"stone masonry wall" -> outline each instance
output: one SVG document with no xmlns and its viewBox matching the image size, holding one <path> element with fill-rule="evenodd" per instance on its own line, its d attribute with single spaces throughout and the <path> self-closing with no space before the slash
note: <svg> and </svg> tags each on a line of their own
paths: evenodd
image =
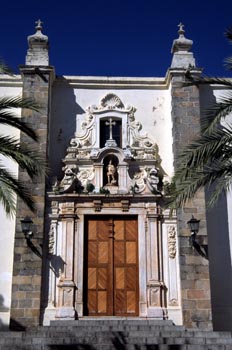
<svg viewBox="0 0 232 350">
<path fill-rule="evenodd" d="M 34 248 L 29 248 L 22 232 L 20 220 L 27 216 L 31 217 L 34 223 L 32 243 L 39 253 L 42 254 L 42 248 L 44 232 L 45 198 L 45 178 L 43 175 L 35 181 L 31 182 L 27 174 L 21 170 L 19 172 L 19 179 L 28 185 L 35 199 L 37 209 L 34 215 L 19 199 L 17 205 L 17 217 L 14 254 L 13 276 L 12 289 L 11 327 L 17 329 L 23 328 L 29 326 L 35 326 L 39 324 L 40 316 L 41 290 L 42 262 L 42 258 L 37 255 Z M 21 142 L 26 142 L 33 146 L 37 146 L 45 161 L 47 159 L 48 141 L 48 135 L 50 92 L 50 88 L 52 81 L 52 77 L 53 69 L 49 67 L 42 68 L 28 67 L 24 66 L 21 69 L 23 80 L 23 97 L 30 98 L 40 105 L 40 112 L 36 112 L 29 110 L 22 110 L 22 117 L 36 130 L 40 140 L 38 144 L 28 139 L 25 135 L 21 135 Z"/>
<path fill-rule="evenodd" d="M 193 216 L 200 220 L 200 229 L 198 234 L 204 243 L 207 241 L 205 207 L 205 200 L 204 191 L 199 191 L 193 200 L 186 204 L 184 208 L 177 210 L 179 239 L 180 249 L 180 269 L 182 296 L 183 317 L 185 326 L 189 327 L 208 328 L 212 328 L 211 319 L 211 309 L 210 290 L 208 261 L 197 254 L 189 244 L 189 239 L 190 233 L 186 223 Z M 201 129 L 200 122 L 199 89 L 195 86 L 182 87 L 181 84 L 185 79 L 184 70 L 170 70 L 171 80 L 173 134 L 174 168 L 176 168 L 178 161 L 178 156 L 185 145 L 189 143 L 196 135 L 199 135 Z"/>
</svg>

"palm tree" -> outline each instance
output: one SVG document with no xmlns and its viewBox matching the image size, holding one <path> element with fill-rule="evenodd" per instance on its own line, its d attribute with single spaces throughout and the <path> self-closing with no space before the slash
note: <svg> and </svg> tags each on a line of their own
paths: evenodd
<svg viewBox="0 0 232 350">
<path fill-rule="evenodd" d="M 178 160 L 178 164 L 177 169 L 171 183 L 171 188 L 175 188 L 171 192 L 171 197 L 168 201 L 169 206 L 174 207 L 178 207 L 182 206 L 190 199 L 194 196 L 199 189 L 205 186 L 211 189 L 213 184 L 213 191 L 208 203 L 209 206 L 214 204 L 217 200 L 222 192 L 226 192 L 230 189 L 232 182 L 232 121 L 227 115 L 232 112 L 232 80 L 219 78 L 196 78 L 191 75 L 191 71 L 187 71 L 186 77 L 190 85 L 193 84 L 199 85 L 206 84 L 219 84 L 226 87 L 227 91 L 215 104 L 205 111 L 203 118 L 202 133 L 198 138 L 185 148 Z M 232 71 L 232 56 L 225 60 L 228 69 Z M 226 36 L 232 44 L 232 27 L 226 31 Z"/>
<path fill-rule="evenodd" d="M 20 142 L 20 140 L 14 137 L 5 135 L 0 135 L 0 201 L 4 208 L 7 215 L 11 215 L 15 213 L 16 207 L 16 195 L 20 197 L 33 212 L 35 209 L 35 204 L 32 196 L 26 185 L 17 179 L 16 175 L 7 169 L 4 165 L 4 157 L 9 158 L 16 162 L 21 169 L 25 170 L 31 179 L 33 179 L 44 172 L 44 165 L 41 157 L 35 148 L 30 147 L 25 143 Z M 25 108 L 38 111 L 38 106 L 31 100 L 19 97 L 0 97 L 0 125 L 4 125 L 16 128 L 25 134 L 34 141 L 38 142 L 38 138 L 34 130 L 26 123 L 21 119 L 15 115 L 15 108 Z M 4 64 L 0 63 L 0 69 L 1 73 L 9 73 L 9 69 Z"/>
</svg>

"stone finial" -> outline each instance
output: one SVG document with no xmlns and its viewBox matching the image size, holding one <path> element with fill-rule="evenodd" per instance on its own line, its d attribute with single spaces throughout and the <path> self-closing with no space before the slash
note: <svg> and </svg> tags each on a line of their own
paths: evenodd
<svg viewBox="0 0 232 350">
<path fill-rule="evenodd" d="M 35 34 L 28 36 L 27 41 L 28 39 L 29 50 L 28 48 L 26 59 L 26 65 L 46 66 L 49 65 L 48 49 L 49 47 L 48 37 L 42 33 L 42 23 L 43 23 L 40 19 L 34 23 L 36 23 L 36 28 L 35 26 L 36 31 Z"/>
<path fill-rule="evenodd" d="M 179 38 L 174 40 L 173 43 L 171 52 L 174 54 L 173 57 L 171 68 L 188 68 L 191 64 L 191 66 L 195 67 L 195 60 L 193 56 L 193 53 L 189 52 L 193 44 L 192 40 L 186 38 L 185 35 L 184 25 L 181 22 L 178 26 L 179 28 L 178 32 L 179 36 Z"/>
</svg>

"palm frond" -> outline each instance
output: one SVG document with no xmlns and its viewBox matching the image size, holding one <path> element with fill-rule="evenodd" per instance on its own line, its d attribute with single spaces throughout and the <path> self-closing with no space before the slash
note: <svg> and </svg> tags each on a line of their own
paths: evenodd
<svg viewBox="0 0 232 350">
<path fill-rule="evenodd" d="M 18 129 L 27 135 L 31 138 L 36 141 L 38 141 L 38 137 L 36 133 L 31 126 L 20 118 L 15 115 L 15 109 L 19 108 L 23 108 L 30 109 L 36 111 L 38 111 L 38 105 L 33 101 L 32 100 L 19 97 L 1 97 L 0 100 L 0 124 L 11 126 Z"/>
<path fill-rule="evenodd" d="M 30 193 L 27 188 L 8 171 L 3 167 L 0 167 L 0 201 L 3 205 L 5 209 L 7 215 L 12 215 L 15 213 L 16 207 L 15 194 L 19 196 L 28 207 L 34 212 L 35 210 L 35 206 L 34 201 Z"/>
<path fill-rule="evenodd" d="M 225 64 L 224 65 L 227 70 L 232 70 L 232 57 L 229 57 L 225 59 L 224 62 Z"/>
<path fill-rule="evenodd" d="M 179 165 L 176 173 L 180 173 L 185 170 L 191 168 L 195 168 L 196 166 L 200 167 L 212 162 L 214 158 L 218 158 L 222 155 L 228 153 L 230 156 L 231 154 L 232 134 L 230 129 L 226 128 L 219 128 L 215 129 L 212 133 L 208 134 L 204 134 L 187 146 L 179 157 Z"/>
<path fill-rule="evenodd" d="M 221 194 L 222 191 L 228 189 L 228 185 L 226 185 L 225 179 L 228 175 L 228 168 L 221 169 L 217 173 L 215 170 L 213 171 L 198 169 L 194 171 L 190 171 L 186 172 L 186 177 L 185 179 L 182 177 L 180 182 L 180 179 L 174 178 L 173 180 L 176 186 L 176 190 L 171 193 L 171 197 L 169 199 L 168 203 L 167 203 L 169 207 L 174 208 L 179 207 L 183 207 L 185 203 L 194 197 L 198 190 L 203 189 L 206 185 L 209 189 L 212 184 L 217 183 L 217 185 L 212 194 L 207 204 L 210 206 L 214 204 Z M 230 166 L 230 171 L 232 170 Z"/>
<path fill-rule="evenodd" d="M 27 123 L 25 122 L 21 119 L 13 115 L 11 112 L 7 111 L 0 111 L 0 124 L 10 126 L 18 129 L 31 138 L 35 141 L 38 141 L 38 136 L 31 126 Z"/>
<path fill-rule="evenodd" d="M 19 108 L 31 109 L 38 112 L 40 107 L 39 105 L 32 100 L 27 98 L 19 97 L 21 96 L 11 97 L 4 96 L 0 98 L 0 110 L 4 109 Z"/>
<path fill-rule="evenodd" d="M 212 184 L 215 184 L 215 188 L 210 197 L 207 205 L 212 206 L 219 197 L 223 191 L 228 191 L 230 186 L 232 182 L 232 162 L 231 149 L 226 158 L 222 152 L 220 158 L 217 158 L 212 156 L 210 162 L 208 159 L 205 165 L 203 161 L 200 167 L 198 163 L 194 164 L 192 163 L 190 167 L 183 163 L 181 164 L 172 180 L 173 184 L 173 191 L 170 198 L 168 203 L 171 207 L 182 206 L 190 199 L 193 198 L 197 191 L 205 186 L 209 189 Z"/>
<path fill-rule="evenodd" d="M 11 68 L 0 58 L 0 74 L 4 74 L 13 75 L 13 72 Z"/>
<path fill-rule="evenodd" d="M 32 180 L 35 176 L 42 175 L 46 175 L 47 170 L 48 170 L 45 162 L 43 159 L 42 154 L 38 153 L 36 149 L 24 143 L 20 143 L 18 140 L 13 137 L 5 136 L 0 136 L 0 146 L 1 154 L 6 157 L 10 158 L 18 164 L 20 168 L 26 171 Z"/>
<path fill-rule="evenodd" d="M 204 112 L 204 116 L 202 119 L 202 129 L 203 133 L 208 133 L 212 132 L 219 122 L 229 114 L 232 112 L 232 95 L 226 94 L 223 97 L 219 98 L 218 102 L 217 102 L 209 108 L 207 108 Z"/>
<path fill-rule="evenodd" d="M 230 27 L 226 30 L 225 35 L 226 37 L 229 41 L 230 42 L 232 43 L 232 27 Z"/>
<path fill-rule="evenodd" d="M 183 82 L 183 86 L 196 85 L 220 85 L 228 87 L 226 88 L 228 89 L 232 89 L 232 79 L 215 77 L 209 77 L 205 76 L 197 77 L 192 75 L 191 72 L 192 71 L 187 70 L 185 75 L 187 80 L 184 84 Z"/>
</svg>

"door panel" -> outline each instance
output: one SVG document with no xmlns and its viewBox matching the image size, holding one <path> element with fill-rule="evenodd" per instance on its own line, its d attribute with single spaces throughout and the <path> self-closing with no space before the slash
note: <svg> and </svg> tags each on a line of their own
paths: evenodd
<svg viewBox="0 0 232 350">
<path fill-rule="evenodd" d="M 85 246 L 84 307 L 84 311 L 85 315 L 100 316 L 108 315 L 123 316 L 134 316 L 138 315 L 138 245 L 137 220 L 133 217 L 103 216 L 105 217 L 94 218 L 90 217 L 86 219 L 85 225 L 86 229 L 85 234 Z"/>
</svg>

